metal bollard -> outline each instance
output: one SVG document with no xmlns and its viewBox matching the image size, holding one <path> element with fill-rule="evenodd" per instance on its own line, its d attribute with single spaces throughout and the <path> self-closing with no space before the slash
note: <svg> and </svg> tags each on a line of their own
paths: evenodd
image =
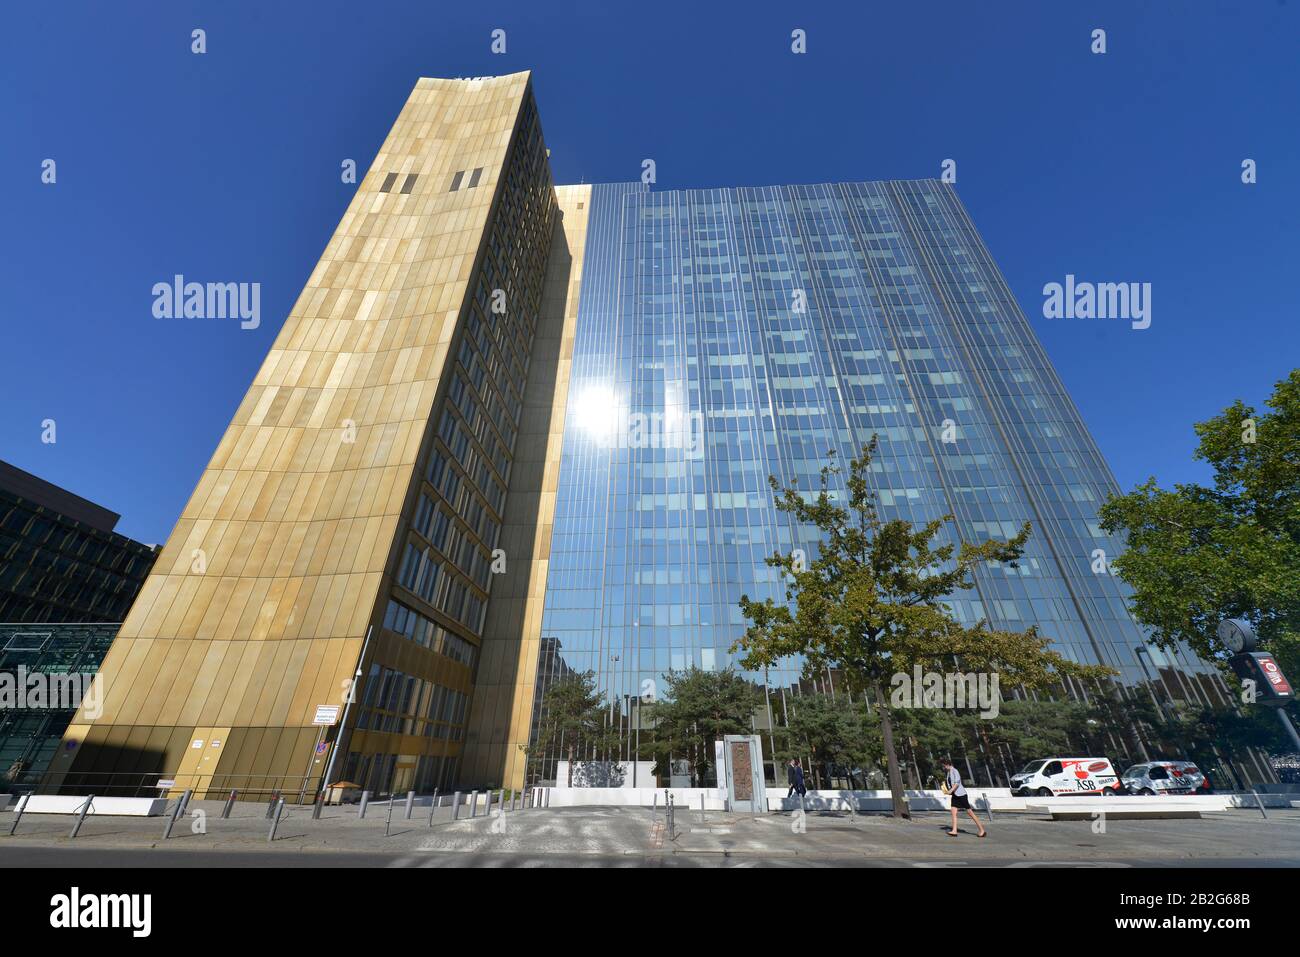
<svg viewBox="0 0 1300 957">
<path fill-rule="evenodd" d="M 700 794 L 700 823 L 703 824 L 706 822 L 705 811 L 705 798 L 704 794 Z"/>
<path fill-rule="evenodd" d="M 280 791 L 274 791 L 268 804 L 265 817 L 269 819 L 274 815 L 278 800 L 280 800 Z"/>
<path fill-rule="evenodd" d="M 232 789 L 220 815 L 221 819 L 228 819 L 236 799 L 237 793 L 237 789 Z"/>
<path fill-rule="evenodd" d="M 652 811 L 652 816 L 657 819 L 658 813 L 658 800 L 657 802 L 658 794 L 656 790 L 653 794 Z"/>
<path fill-rule="evenodd" d="M 493 793 L 489 790 L 485 790 L 485 816 L 491 816 L 491 811 L 493 804 Z"/>
<path fill-rule="evenodd" d="M 991 805 L 991 801 L 986 792 L 980 792 L 984 802 L 987 820 L 992 823 L 993 815 Z"/>
<path fill-rule="evenodd" d="M 499 789 L 498 798 L 498 804 L 503 814 L 506 809 L 505 806 L 505 790 L 503 789 Z"/>
<path fill-rule="evenodd" d="M 179 813 L 181 809 L 181 804 L 179 800 L 166 820 L 162 840 L 164 841 L 168 839 L 174 826 L 179 817 Z"/>
<path fill-rule="evenodd" d="M 9 834 L 11 836 L 15 833 L 23 814 L 30 795 L 24 795 L 16 806 L 14 812 L 14 819 L 10 829 Z"/>
<path fill-rule="evenodd" d="M 460 791 L 455 791 L 452 804 L 452 821 L 457 820 L 459 817 L 462 794 Z"/>
<path fill-rule="evenodd" d="M 90 795 L 82 806 L 80 813 L 70 833 L 70 838 L 76 838 L 83 823 L 93 803 L 93 795 Z"/>
<path fill-rule="evenodd" d="M 359 818 L 364 818 L 367 810 L 371 793 L 369 790 L 364 790 L 362 794 L 359 806 Z"/>
<path fill-rule="evenodd" d="M 194 791 L 187 788 L 183 793 L 180 803 L 180 809 L 178 813 L 178 818 L 182 817 L 187 810 Z"/>
<path fill-rule="evenodd" d="M 512 797 L 511 808 L 512 812 L 520 809 L 521 795 L 519 792 L 512 792 Z"/>
<path fill-rule="evenodd" d="M 394 801 L 391 793 L 388 803 L 388 811 L 386 819 L 385 832 L 385 837 L 389 837 Z"/>
<path fill-rule="evenodd" d="M 276 807 L 268 837 L 268 842 L 274 842 L 276 834 L 285 802 L 283 799 L 279 799 Z"/>
<path fill-rule="evenodd" d="M 471 793 L 469 800 L 471 814 L 470 812 L 471 819 L 477 817 L 477 801 L 478 791 L 476 790 Z"/>
<path fill-rule="evenodd" d="M 409 820 L 412 816 L 413 804 L 416 792 L 412 790 L 407 792 L 405 807 L 405 818 Z"/>
<path fill-rule="evenodd" d="M 435 788 L 431 801 L 429 818 L 427 826 L 432 827 L 435 814 L 439 804 L 439 789 Z"/>
<path fill-rule="evenodd" d="M 320 820 L 324 801 L 324 792 L 318 792 L 314 802 L 312 816 L 313 820 Z"/>
<path fill-rule="evenodd" d="M 1251 792 L 1255 799 L 1258 809 L 1263 817 L 1267 820 L 1268 816 L 1266 812 L 1261 798 L 1256 789 L 1252 787 Z"/>
</svg>

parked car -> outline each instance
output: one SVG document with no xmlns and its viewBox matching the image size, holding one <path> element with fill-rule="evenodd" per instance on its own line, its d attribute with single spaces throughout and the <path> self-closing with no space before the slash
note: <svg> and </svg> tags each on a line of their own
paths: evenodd
<svg viewBox="0 0 1300 957">
<path fill-rule="evenodd" d="M 1124 772 L 1121 779 L 1126 793 L 1144 795 L 1212 793 L 1208 777 L 1192 762 L 1180 760 L 1158 760 L 1133 766 Z"/>
<path fill-rule="evenodd" d="M 1053 757 L 1033 761 L 1011 779 L 1011 791 L 1013 795 L 1024 796 L 1032 795 L 1042 797 L 1070 795 L 1096 795 L 1113 796 L 1123 793 L 1119 776 L 1107 758 L 1099 757 Z"/>
</svg>

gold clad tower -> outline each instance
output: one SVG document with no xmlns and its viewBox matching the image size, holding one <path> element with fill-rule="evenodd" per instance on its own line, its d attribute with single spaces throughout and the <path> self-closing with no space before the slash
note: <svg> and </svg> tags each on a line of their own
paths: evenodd
<svg viewBox="0 0 1300 957">
<path fill-rule="evenodd" d="M 491 690 L 478 737 L 496 742 L 496 769 L 479 764 L 486 783 L 498 783 L 507 739 L 528 735 L 509 724 L 531 692 L 517 666 L 541 527 L 549 422 L 557 380 L 573 254 L 552 242 L 564 232 L 527 72 L 490 79 L 419 79 L 235 414 L 102 666 L 103 709 L 76 715 L 51 766 L 52 784 L 83 791 L 122 793 L 161 776 L 198 791 L 297 792 L 315 787 L 333 756 L 333 776 L 401 791 L 456 783 L 477 674 Z M 483 640 L 489 587 L 515 597 L 489 643 Z M 558 271 L 544 309 L 547 264 Z M 547 345 L 533 360 L 540 322 Z M 351 678 L 363 676 L 349 705 Z M 322 725 L 336 708 L 344 720 Z"/>
</svg>

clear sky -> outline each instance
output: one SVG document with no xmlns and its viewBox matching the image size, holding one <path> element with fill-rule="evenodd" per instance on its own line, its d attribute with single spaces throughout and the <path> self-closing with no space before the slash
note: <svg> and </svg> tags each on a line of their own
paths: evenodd
<svg viewBox="0 0 1300 957">
<path fill-rule="evenodd" d="M 62 0 L 6 5 L 0 16 L 0 457 L 123 514 L 118 530 L 147 542 L 163 542 L 355 189 L 339 179 L 343 159 L 367 168 L 417 77 L 492 75 L 531 69 L 557 183 L 631 181 L 653 157 L 660 189 L 936 177 L 945 158 L 957 160 L 957 189 L 1124 488 L 1154 474 L 1166 483 L 1201 478 L 1189 426 L 1240 397 L 1258 403 L 1300 359 L 1300 2 L 1289 0 L 1099 2 L 791 3 L 330 2 Z M 179 273 L 198 281 L 261 282 L 261 327 L 242 331 L 236 321 L 154 319 L 152 286 Z M 1137 332 L 1127 322 L 1043 319 L 1043 286 L 1069 275 L 1096 282 L 1151 282 L 1152 326 Z M 1258 184 L 1241 184 L 1241 161 L 1258 162 Z M 207 53 L 190 53 L 193 29 L 207 30 Z M 1092 29 L 1106 29 L 1106 54 L 1090 52 Z M 793 29 L 807 31 L 807 54 L 790 52 Z M 42 160 L 56 160 L 57 183 L 41 184 Z M 56 420 L 57 443 L 42 444 L 42 420 Z M 506 54 L 489 51 L 495 28 L 506 30 Z"/>
</svg>

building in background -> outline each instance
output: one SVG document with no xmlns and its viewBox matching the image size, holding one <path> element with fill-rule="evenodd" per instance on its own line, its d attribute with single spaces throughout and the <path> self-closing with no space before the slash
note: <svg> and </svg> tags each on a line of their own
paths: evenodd
<svg viewBox="0 0 1300 957">
<path fill-rule="evenodd" d="M 198 791 L 307 792 L 328 772 L 379 792 L 483 785 L 516 787 L 554 775 L 554 758 L 535 749 L 541 697 L 557 678 L 593 671 L 630 756 L 644 731 L 638 706 L 670 670 L 735 666 L 729 648 L 744 628 L 737 599 L 781 594 L 766 555 L 817 542 L 774 509 L 767 476 L 812 485 L 831 448 L 846 459 L 876 434 L 882 443 L 874 467 L 881 514 L 923 522 L 952 512 L 961 538 L 1007 537 L 1029 520 L 1034 533 L 1019 569 L 986 569 L 954 606 L 961 619 L 1020 629 L 1036 622 L 1066 656 L 1113 666 L 1126 686 L 1174 675 L 1186 700 L 1215 702 L 1220 689 L 1197 661 L 1145 651 L 1118 581 L 1092 567 L 1120 546 L 1098 528 L 1096 510 L 1116 483 L 951 187 L 932 181 L 654 192 L 639 184 L 554 187 L 527 73 L 492 79 L 419 80 L 273 345 L 106 658 L 103 713 L 77 715 L 52 763 L 52 784 L 84 790 L 87 775 L 164 775 Z M 773 714 L 804 685 L 800 661 L 747 676 L 766 690 Z"/>
<path fill-rule="evenodd" d="M 740 667 L 729 649 L 746 627 L 738 599 L 785 596 L 766 556 L 802 547 L 813 557 L 821 533 L 776 510 L 767 477 L 814 490 L 831 449 L 843 464 L 878 435 L 872 470 L 879 514 L 920 524 L 952 514 L 944 535 L 970 541 L 1011 537 L 1028 520 L 1033 530 L 1019 568 L 985 567 L 975 575 L 975 589 L 951 602 L 960 621 L 1019 631 L 1035 623 L 1067 658 L 1113 667 L 1124 695 L 1143 684 L 1161 686 L 1165 699 L 1225 705 L 1221 682 L 1189 653 L 1170 655 L 1148 646 L 1126 609 L 1126 587 L 1097 561 L 1123 547 L 1098 526 L 1097 508 L 1118 486 L 953 188 L 936 180 L 655 192 L 638 183 L 592 186 L 559 466 L 540 632 L 555 650 L 539 665 L 535 701 L 558 674 L 592 671 L 612 702 L 628 761 L 647 727 L 639 705 L 671 669 Z M 769 705 L 754 716 L 774 779 L 769 718 L 780 723 L 793 694 L 835 688 L 835 674 L 804 676 L 799 659 L 747 677 L 766 692 Z M 534 755 L 529 780 L 554 780 L 554 755 Z"/>
<path fill-rule="evenodd" d="M 0 460 L 0 622 L 122 622 L 150 571 L 160 548 L 143 544 L 113 531 L 121 516 Z"/>
<path fill-rule="evenodd" d="M 14 702 L 0 706 L 0 787 L 30 788 L 39 784 L 82 698 L 93 699 L 89 687 L 121 624 L 116 622 L 55 623 L 0 623 L 0 682 L 7 682 L 3 691 L 19 695 Z"/>
</svg>

